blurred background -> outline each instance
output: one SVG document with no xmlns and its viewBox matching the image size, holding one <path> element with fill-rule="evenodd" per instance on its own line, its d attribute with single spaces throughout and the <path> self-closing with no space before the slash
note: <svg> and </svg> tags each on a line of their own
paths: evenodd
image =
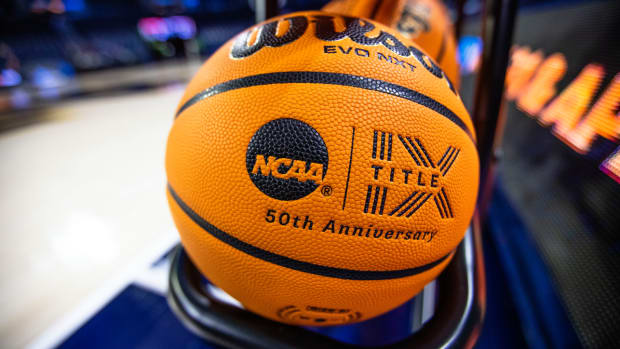
<svg viewBox="0 0 620 349">
<path fill-rule="evenodd" d="M 166 137 L 185 84 L 211 52 L 255 21 L 254 0 L 5 0 L 0 3 L 0 295 L 0 347 L 133 347 L 208 346 L 182 328 L 165 304 L 167 264 L 161 257 L 179 240 L 165 201 L 164 151 Z M 521 0 L 519 6 L 506 85 L 505 130 L 484 233 L 484 247 L 487 276 L 487 319 L 478 347 L 614 347 L 620 343 L 620 299 L 620 160 L 618 111 L 620 102 L 620 3 L 616 1 L 553 1 Z M 465 18 L 458 37 L 462 80 L 460 95 L 471 112 L 482 45 L 480 37 L 482 1 L 444 1 L 454 20 L 460 4 Z M 320 9 L 326 0 L 280 0 L 280 12 Z"/>
<path fill-rule="evenodd" d="M 0 4 L 0 62 L 2 70 L 0 84 L 3 88 L 0 103 L 0 111 L 36 108 L 64 99 L 128 91 L 153 88 L 185 82 L 207 56 L 235 34 L 254 23 L 253 1 L 240 0 L 224 1 L 173 0 L 169 1 L 74 0 L 62 1 L 9 1 Z M 326 1 L 299 0 L 282 2 L 287 11 L 321 7 Z M 10 127 L 11 123 L 6 119 L 2 119 L 2 128 Z M 26 121 L 22 119 L 12 120 L 18 124 Z"/>
</svg>

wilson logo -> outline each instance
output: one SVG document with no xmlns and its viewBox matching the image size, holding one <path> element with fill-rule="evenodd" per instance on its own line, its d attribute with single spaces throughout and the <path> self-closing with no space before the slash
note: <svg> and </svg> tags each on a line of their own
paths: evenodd
<svg viewBox="0 0 620 349">
<path fill-rule="evenodd" d="M 305 34 L 310 22 L 315 23 L 315 37 L 321 41 L 332 42 L 348 38 L 358 45 L 367 46 L 382 46 L 400 57 L 413 57 L 429 72 L 439 79 L 445 79 L 452 91 L 456 93 L 452 84 L 437 64 L 424 53 L 414 46 L 410 46 L 393 35 L 381 30 L 376 35 L 375 25 L 367 20 L 346 16 L 318 15 L 310 16 L 292 16 L 270 21 L 245 31 L 236 37 L 231 48 L 230 57 L 234 59 L 241 59 L 251 56 L 265 47 L 280 47 L 295 41 Z M 341 31 L 337 30 L 334 22 L 336 18 L 343 22 L 345 28 Z M 396 60 L 395 56 L 389 60 Z"/>
<path fill-rule="evenodd" d="M 327 148 L 320 134 L 311 126 L 299 120 L 288 118 L 281 118 L 269 122 L 258 129 L 250 141 L 246 153 L 246 168 L 250 178 L 256 187 L 262 192 L 272 198 L 287 201 L 300 199 L 315 191 L 323 182 L 328 169 L 328 155 Z"/>
<path fill-rule="evenodd" d="M 277 158 L 274 156 L 268 156 L 266 161 L 264 155 L 257 155 L 255 163 L 251 173 L 255 175 L 260 173 L 263 176 L 271 176 L 282 179 L 289 179 L 293 178 L 300 182 L 312 181 L 317 184 L 321 184 L 323 180 L 323 165 L 319 163 L 307 163 L 306 161 L 290 159 L 291 158 Z"/>
</svg>

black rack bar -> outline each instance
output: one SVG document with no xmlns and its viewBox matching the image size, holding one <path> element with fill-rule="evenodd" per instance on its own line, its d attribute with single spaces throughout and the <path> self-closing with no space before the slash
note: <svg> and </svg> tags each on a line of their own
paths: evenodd
<svg viewBox="0 0 620 349">
<path fill-rule="evenodd" d="M 493 167 L 498 157 L 498 149 L 503 131 L 504 115 L 502 111 L 505 76 L 508 64 L 517 9 L 518 0 L 487 0 L 485 6 L 481 20 L 482 26 L 483 53 L 477 81 L 472 115 L 477 135 L 478 149 L 481 163 L 479 201 L 478 206 L 480 213 L 484 215 L 493 181 Z"/>
<path fill-rule="evenodd" d="M 168 303 L 186 326 L 205 339 L 229 348 L 312 348 L 355 347 L 300 327 L 282 324 L 259 316 L 229 304 L 224 303 L 210 295 L 205 288 L 202 277 L 180 245 L 173 254 L 169 279 Z M 480 247 L 476 240 L 476 233 L 470 229 L 457 249 L 453 259 L 438 279 L 439 298 L 442 303 L 436 310 L 434 316 L 417 332 L 403 341 L 388 346 L 388 348 L 416 348 L 421 349 L 470 347 L 475 341 L 481 328 L 485 302 L 484 279 Z"/>
</svg>

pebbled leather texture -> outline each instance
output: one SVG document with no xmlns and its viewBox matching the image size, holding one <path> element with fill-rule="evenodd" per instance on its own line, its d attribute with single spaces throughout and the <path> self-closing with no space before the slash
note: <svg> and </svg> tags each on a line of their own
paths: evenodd
<svg viewBox="0 0 620 349">
<path fill-rule="evenodd" d="M 169 206 L 187 252 L 203 274 L 250 310 L 274 320 L 303 325 L 332 325 L 361 321 L 393 309 L 413 296 L 444 269 L 464 234 L 474 210 L 478 186 L 478 163 L 473 126 L 462 102 L 431 58 L 401 49 L 414 45 L 395 31 L 374 22 L 316 12 L 303 12 L 284 15 L 240 34 L 215 52 L 189 84 L 168 137 L 166 164 Z M 328 28 L 317 36 L 317 21 L 333 25 L 334 33 Z"/>
</svg>

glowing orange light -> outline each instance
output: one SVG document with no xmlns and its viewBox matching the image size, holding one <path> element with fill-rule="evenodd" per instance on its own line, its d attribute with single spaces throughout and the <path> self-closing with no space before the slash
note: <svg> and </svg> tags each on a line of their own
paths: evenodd
<svg viewBox="0 0 620 349">
<path fill-rule="evenodd" d="M 563 54 L 559 53 L 555 53 L 547 58 L 540 66 L 531 82 L 527 86 L 517 101 L 517 107 L 532 116 L 536 116 L 543 107 L 556 93 L 555 85 L 565 74 L 567 66 L 566 60 Z"/>
<path fill-rule="evenodd" d="M 573 149 L 583 154 L 587 153 L 590 149 L 593 140 L 598 135 L 613 141 L 618 141 L 620 133 L 620 112 L 616 113 L 620 104 L 620 72 L 614 78 L 607 89 L 592 108 L 586 116 L 566 138 Z"/>
<path fill-rule="evenodd" d="M 513 100 L 519 96 L 525 86 L 529 81 L 542 61 L 544 57 L 541 51 L 530 52 L 530 47 L 516 47 L 516 45 L 511 54 L 511 63 L 507 70 L 505 81 L 506 88 L 505 95 L 507 100 Z"/>
<path fill-rule="evenodd" d="M 532 53 L 529 47 L 514 46 L 511 56 L 511 64 L 507 70 L 505 96 L 506 100 L 516 100 L 516 106 L 527 115 L 538 120 L 541 125 L 553 125 L 552 133 L 576 151 L 582 154 L 588 153 L 595 138 L 600 136 L 617 143 L 620 139 L 620 72 L 616 75 L 607 89 L 582 120 L 581 116 L 585 113 L 605 74 L 603 66 L 589 63 L 569 86 L 543 110 L 543 108 L 556 93 L 555 85 L 566 74 L 567 64 L 564 55 L 559 52 L 551 55 L 540 64 L 543 56 L 539 49 Z M 598 167 L 620 184 L 620 146 Z"/>
<path fill-rule="evenodd" d="M 554 124 L 553 133 L 561 139 L 567 138 L 565 137 L 576 125 L 589 106 L 593 96 L 597 90 L 605 73 L 603 68 L 599 65 L 593 64 L 588 64 L 581 72 L 561 94 L 552 101 L 540 114 L 538 120 L 542 125 L 546 126 Z"/>
</svg>

